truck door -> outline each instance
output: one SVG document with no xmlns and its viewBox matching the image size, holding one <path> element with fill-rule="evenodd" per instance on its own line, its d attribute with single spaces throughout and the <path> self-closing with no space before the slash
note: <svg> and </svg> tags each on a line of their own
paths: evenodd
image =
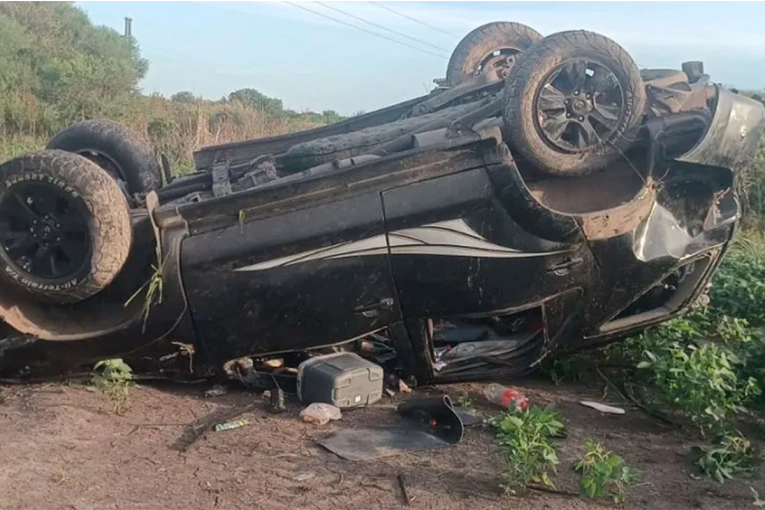
<svg viewBox="0 0 765 510">
<path fill-rule="evenodd" d="M 391 254 L 391 264 L 405 318 L 440 317 L 486 313 L 533 304 L 580 285 L 582 260 L 590 255 L 580 247 L 546 240 L 531 234 L 520 226 L 498 199 L 485 169 L 479 168 L 389 190 L 383 193 L 383 197 Z"/>
<path fill-rule="evenodd" d="M 304 203 L 287 211 L 266 217 L 246 219 L 215 230 L 194 234 L 182 244 L 182 271 L 191 311 L 202 342 L 210 355 L 220 359 L 326 346 L 365 335 L 400 319 L 401 315 L 390 271 L 380 192 L 371 192 L 321 204 Z"/>
</svg>

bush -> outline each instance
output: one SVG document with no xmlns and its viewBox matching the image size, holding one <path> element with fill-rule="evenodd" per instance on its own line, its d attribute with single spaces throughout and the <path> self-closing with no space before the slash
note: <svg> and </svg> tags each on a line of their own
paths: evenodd
<svg viewBox="0 0 765 510">
<path fill-rule="evenodd" d="M 734 248 L 730 250 L 714 277 L 710 296 L 711 300 L 710 311 L 716 317 L 728 316 L 732 318 L 743 319 L 753 326 L 765 326 L 765 266 L 765 245 L 758 235 L 750 235 L 739 239 Z"/>
<path fill-rule="evenodd" d="M 136 41 L 106 27 L 93 26 L 85 13 L 70 2 L 5 2 L 0 5 L 0 154 L 17 153 L 18 140 L 32 140 L 37 147 L 44 147 L 49 139 L 67 126 L 84 119 L 106 118 L 123 123 L 154 142 L 155 151 L 166 153 L 177 175 L 193 170 L 193 153 L 202 147 L 298 131 L 342 120 L 336 112 L 329 110 L 322 113 L 298 113 L 284 109 L 281 100 L 269 97 L 252 88 L 241 89 L 218 101 L 205 100 L 183 90 L 167 99 L 159 95 L 142 95 L 137 85 L 147 72 L 148 62 L 142 58 Z"/>
<path fill-rule="evenodd" d="M 700 428 L 702 432 L 719 429 L 735 413 L 745 411 L 744 404 L 753 397 L 760 394 L 760 388 L 754 378 L 742 378 L 736 371 L 734 366 L 738 358 L 730 351 L 714 343 L 706 343 L 700 346 L 673 342 L 656 350 L 645 349 L 645 360 L 638 363 L 638 368 L 651 370 L 650 385 L 653 389 L 654 404 L 662 408 L 675 410 Z"/>
<path fill-rule="evenodd" d="M 0 117 L 0 131 L 5 134 L 33 136 L 50 135 L 52 131 L 79 120 L 101 116 L 114 117 L 125 111 L 125 107 L 138 92 L 138 83 L 146 74 L 148 62 L 141 58 L 135 39 L 123 37 L 112 29 L 92 25 L 86 14 L 70 2 L 39 2 L 35 3 L 5 2 L 0 4 L 0 89 L 2 113 Z"/>
</svg>

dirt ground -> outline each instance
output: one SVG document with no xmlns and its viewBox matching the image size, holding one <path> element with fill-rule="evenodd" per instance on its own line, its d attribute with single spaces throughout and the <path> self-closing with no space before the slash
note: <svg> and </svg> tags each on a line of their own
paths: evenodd
<svg viewBox="0 0 765 510">
<path fill-rule="evenodd" d="M 271 415 L 263 396 L 237 390 L 216 398 L 203 398 L 206 384 L 180 386 L 145 386 L 133 389 L 130 398 L 131 408 L 122 416 L 115 415 L 106 397 L 77 385 L 52 384 L 32 386 L 0 386 L 0 509 L 250 509 L 383 509 L 406 508 L 396 477 L 403 473 L 412 509 L 519 509 L 574 510 L 610 508 L 609 503 L 596 503 L 572 496 L 535 492 L 519 496 L 504 496 L 499 488 L 501 463 L 491 433 L 478 427 L 467 428 L 463 441 L 456 446 L 359 463 L 345 461 L 312 442 L 332 429 L 393 421 L 397 403 L 408 395 L 386 398 L 377 406 L 344 413 L 342 420 L 323 427 L 299 422 L 300 403 L 288 400 L 285 414 Z M 714 510 L 753 508 L 752 486 L 765 496 L 765 484 L 762 479 L 729 482 L 722 486 L 707 480 L 695 480 L 685 452 L 699 440 L 690 434 L 660 425 L 634 408 L 626 407 L 627 415 L 604 415 L 577 403 L 584 398 L 619 404 L 618 398 L 602 400 L 602 388 L 554 385 L 537 379 L 520 382 L 533 404 L 554 402 L 564 417 L 569 437 L 556 442 L 561 463 L 556 481 L 559 491 L 577 491 L 577 481 L 570 466 L 582 451 L 585 437 L 599 440 L 643 471 L 643 482 L 630 490 L 630 502 L 623 507 L 660 509 L 693 508 Z M 258 402 L 257 410 L 244 416 L 251 422 L 244 428 L 207 434 L 181 453 L 177 442 L 192 421 L 231 406 L 241 406 Z M 455 398 L 469 394 L 478 411 L 488 416 L 492 409 L 481 404 L 480 384 L 443 386 L 427 392 L 444 392 Z"/>
</svg>

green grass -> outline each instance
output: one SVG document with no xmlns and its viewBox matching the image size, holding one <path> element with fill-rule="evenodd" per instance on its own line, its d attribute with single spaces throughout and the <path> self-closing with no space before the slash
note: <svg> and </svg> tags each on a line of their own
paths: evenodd
<svg viewBox="0 0 765 510">
<path fill-rule="evenodd" d="M 45 148 L 46 140 L 30 138 L 6 139 L 0 137 L 0 164 L 8 160 L 26 153 L 40 150 Z"/>
</svg>

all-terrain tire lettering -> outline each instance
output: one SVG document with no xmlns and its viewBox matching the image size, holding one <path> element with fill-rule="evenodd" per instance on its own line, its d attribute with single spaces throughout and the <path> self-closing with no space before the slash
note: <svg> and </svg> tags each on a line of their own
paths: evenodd
<svg viewBox="0 0 765 510">
<path fill-rule="evenodd" d="M 90 260 L 75 274 L 69 275 L 64 279 L 53 281 L 26 274 L 18 270 L 2 248 L 0 248 L 0 274 L 5 282 L 34 297 L 61 303 L 81 301 L 97 293 L 109 284 L 119 272 L 127 259 L 132 243 L 132 228 L 127 200 L 118 185 L 105 170 L 87 159 L 72 153 L 58 150 L 48 150 L 21 156 L 0 165 L 0 195 L 20 184 L 38 181 L 53 185 L 84 205 L 87 211 L 91 253 Z"/>
</svg>

